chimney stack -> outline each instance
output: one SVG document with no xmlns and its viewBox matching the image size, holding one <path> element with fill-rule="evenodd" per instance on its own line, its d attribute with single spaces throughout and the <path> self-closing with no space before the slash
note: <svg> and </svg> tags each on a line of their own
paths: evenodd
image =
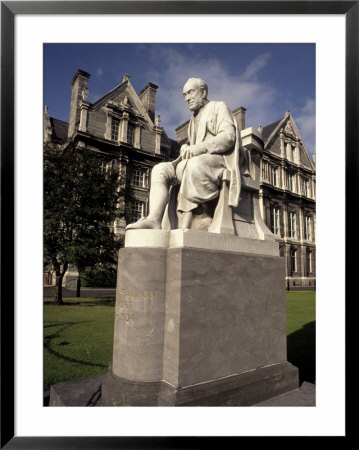
<svg viewBox="0 0 359 450">
<path fill-rule="evenodd" d="M 235 111 L 234 109 L 233 114 L 236 120 L 239 130 L 240 131 L 244 130 L 245 128 L 245 120 L 246 108 L 239 106 Z"/>
<path fill-rule="evenodd" d="M 145 107 L 153 123 L 154 121 L 155 123 L 155 117 L 156 97 L 156 93 L 158 86 L 150 82 L 139 92 L 139 97 L 141 101 Z"/>
<path fill-rule="evenodd" d="M 77 70 L 72 80 L 72 91 L 71 100 L 70 113 L 68 133 L 69 138 L 75 131 L 80 121 L 80 104 L 83 99 L 88 93 L 88 81 L 90 74 L 82 70 Z"/>
<path fill-rule="evenodd" d="M 44 115 L 43 120 L 43 128 L 44 138 L 44 142 L 47 143 L 51 141 L 52 131 L 51 122 L 50 117 L 48 111 L 48 106 L 45 105 Z"/>
</svg>

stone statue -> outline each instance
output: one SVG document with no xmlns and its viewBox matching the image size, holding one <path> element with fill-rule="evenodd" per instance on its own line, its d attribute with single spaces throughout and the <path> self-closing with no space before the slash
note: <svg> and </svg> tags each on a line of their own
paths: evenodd
<svg viewBox="0 0 359 450">
<path fill-rule="evenodd" d="M 240 136 L 235 118 L 226 104 L 220 101 L 208 101 L 208 85 L 201 78 L 189 78 L 183 88 L 183 96 L 193 116 L 190 121 L 188 129 L 188 142 L 181 147 L 179 156 L 175 161 L 157 164 L 152 171 L 149 205 L 149 215 L 133 224 L 128 225 L 126 229 L 161 229 L 163 216 L 170 197 L 170 189 L 177 185 L 176 198 L 176 209 L 179 219 L 179 228 L 188 228 L 192 218 L 192 213 L 199 209 L 204 212 L 204 220 L 208 211 L 208 220 L 211 221 L 210 207 L 218 197 L 223 172 L 227 169 L 230 175 L 228 205 L 235 208 L 238 204 L 240 191 L 239 157 L 240 145 Z"/>
<path fill-rule="evenodd" d="M 84 88 L 82 92 L 82 99 L 85 101 L 87 101 L 89 92 L 87 88 Z"/>
</svg>

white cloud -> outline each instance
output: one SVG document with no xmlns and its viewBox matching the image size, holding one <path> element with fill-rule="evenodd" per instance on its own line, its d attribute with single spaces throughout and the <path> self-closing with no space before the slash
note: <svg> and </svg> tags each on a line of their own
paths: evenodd
<svg viewBox="0 0 359 450">
<path fill-rule="evenodd" d="M 225 101 L 232 110 L 240 106 L 247 108 L 247 126 L 257 127 L 261 124 L 266 124 L 277 119 L 273 117 L 273 107 L 275 103 L 276 91 L 268 82 L 259 80 L 258 74 L 268 63 L 270 59 L 270 53 L 265 53 L 255 58 L 239 73 L 232 73 L 215 58 L 207 59 L 201 57 L 200 48 L 194 52 L 190 59 L 177 49 L 168 47 L 162 48 L 153 48 L 154 54 L 154 60 L 163 62 L 160 67 L 152 68 L 147 77 L 160 86 L 157 98 L 157 110 L 163 120 L 162 124 L 170 137 L 174 137 L 174 129 L 190 118 L 190 114 L 183 100 L 182 93 L 182 88 L 187 79 L 191 77 L 199 77 L 204 79 L 209 87 L 209 99 Z"/>
<path fill-rule="evenodd" d="M 311 154 L 315 152 L 315 142 L 316 144 L 315 135 L 316 128 L 315 111 L 315 103 L 314 99 L 307 99 L 306 102 L 301 110 L 299 115 L 295 119 L 296 123 L 297 123 L 304 142 L 308 150 Z"/>
<path fill-rule="evenodd" d="M 268 61 L 270 57 L 271 56 L 269 52 L 262 54 L 255 58 L 246 68 L 243 74 L 243 78 L 246 79 L 251 79 L 254 77 L 256 77 L 259 71 L 266 66 Z"/>
</svg>

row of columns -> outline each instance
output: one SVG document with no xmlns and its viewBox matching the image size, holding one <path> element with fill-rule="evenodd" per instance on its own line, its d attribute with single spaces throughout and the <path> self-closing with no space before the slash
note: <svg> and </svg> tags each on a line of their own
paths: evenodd
<svg viewBox="0 0 359 450">
<path fill-rule="evenodd" d="M 105 139 L 111 140 L 112 134 L 112 120 L 119 120 L 120 124 L 119 131 L 118 142 L 122 142 L 127 143 L 129 120 L 130 116 L 127 112 L 123 112 L 121 117 L 117 119 L 114 115 L 107 111 L 106 122 Z M 79 131 L 86 132 L 88 131 L 87 123 L 88 119 L 88 112 L 90 104 L 86 101 L 82 100 L 80 107 L 80 116 Z M 155 154 L 161 155 L 161 139 L 163 128 L 159 126 L 155 125 L 154 127 L 155 139 Z M 141 149 L 141 124 L 137 122 L 134 125 L 134 137 L 133 144 L 134 148 Z"/>
<path fill-rule="evenodd" d="M 301 195 L 305 195 L 310 198 L 315 198 L 315 185 L 313 175 L 307 178 L 302 175 L 302 170 L 299 168 L 297 168 L 296 172 L 292 174 L 294 175 L 293 184 L 296 188 L 292 191 Z M 279 183 L 276 185 L 282 189 L 287 190 L 287 187 L 285 181 L 287 173 L 288 172 L 284 161 L 283 160 L 281 166 L 278 165 L 278 171 Z M 271 163 L 268 161 L 263 161 L 262 164 L 267 164 L 267 168 L 264 172 L 264 176 L 262 175 L 262 181 L 274 182 L 270 177 L 271 170 Z M 303 186 L 302 188 L 300 182 L 302 178 L 302 181 L 308 180 L 309 184 L 309 192 L 306 194 Z M 264 177 L 267 176 L 267 179 Z"/>
<path fill-rule="evenodd" d="M 297 231 L 297 240 L 301 242 L 308 241 L 305 237 L 304 212 L 302 208 L 294 208 L 292 211 L 296 213 L 297 221 L 296 219 Z M 281 211 L 280 219 L 283 223 L 283 231 L 284 237 L 288 237 L 288 214 L 289 212 L 287 203 L 282 203 L 277 206 Z M 263 210 L 263 216 L 267 224 L 271 224 L 271 207 L 274 205 L 265 204 Z M 315 215 L 311 211 L 307 213 L 312 219 L 311 224 L 311 228 L 310 233 L 311 237 L 310 242 L 314 242 Z"/>
<path fill-rule="evenodd" d="M 300 163 L 299 139 L 299 138 L 295 137 L 291 138 L 285 137 L 285 136 L 282 130 L 280 133 L 280 143 L 281 157 L 286 159 L 289 161 L 299 165 Z"/>
<path fill-rule="evenodd" d="M 312 217 L 311 226 L 311 235 L 312 237 L 310 241 L 304 240 L 304 212 L 302 208 L 296 209 L 294 211 L 297 215 L 297 238 L 292 239 L 288 237 L 288 206 L 286 203 L 278 205 L 278 206 L 282 213 L 280 216 L 281 225 L 283 225 L 283 236 L 280 240 L 284 239 L 285 255 L 286 276 L 290 276 L 291 272 L 290 259 L 290 250 L 293 246 L 301 250 L 297 255 L 297 264 L 298 266 L 297 271 L 299 277 L 307 277 L 307 263 L 306 259 L 307 249 L 314 249 L 314 238 L 315 216 L 314 214 L 308 214 Z M 260 203 L 262 207 L 262 211 L 266 224 L 270 226 L 272 218 L 271 217 L 271 207 L 272 205 L 263 201 L 263 194 L 260 192 Z M 290 242 L 287 242 L 289 238 Z"/>
</svg>

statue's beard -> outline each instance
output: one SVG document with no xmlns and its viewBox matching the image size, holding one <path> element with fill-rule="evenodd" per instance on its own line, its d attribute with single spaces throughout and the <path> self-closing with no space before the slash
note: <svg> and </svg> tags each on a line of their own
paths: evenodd
<svg viewBox="0 0 359 450">
<path fill-rule="evenodd" d="M 206 99 L 202 99 L 195 104 L 197 105 L 189 106 L 189 109 L 194 112 L 194 114 L 198 113 L 207 102 L 208 104 L 208 100 Z"/>
</svg>

